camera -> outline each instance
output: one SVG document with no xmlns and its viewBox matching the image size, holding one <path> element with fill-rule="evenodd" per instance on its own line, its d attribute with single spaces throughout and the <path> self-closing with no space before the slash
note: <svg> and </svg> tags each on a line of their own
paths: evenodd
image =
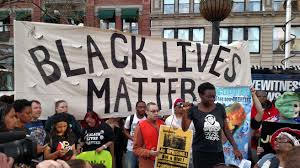
<svg viewBox="0 0 300 168">
<path fill-rule="evenodd" d="M 24 131 L 8 131 L 6 132 L 0 132 L 0 152 L 4 153 L 8 156 L 14 158 L 14 163 L 19 163 L 30 164 L 33 157 L 34 159 L 37 155 L 37 148 L 36 150 L 37 144 L 30 139 L 31 138 L 26 137 L 26 132 Z"/>
</svg>

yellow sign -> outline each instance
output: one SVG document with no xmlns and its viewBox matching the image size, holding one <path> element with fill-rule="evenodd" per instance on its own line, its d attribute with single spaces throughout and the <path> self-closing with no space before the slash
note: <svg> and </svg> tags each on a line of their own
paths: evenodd
<svg viewBox="0 0 300 168">
<path fill-rule="evenodd" d="M 159 139 L 158 146 L 159 154 L 156 158 L 155 167 L 158 168 L 188 168 L 190 156 L 190 152 L 192 141 L 192 131 L 189 131 L 191 130 L 185 132 L 181 129 L 176 129 L 172 128 L 169 126 L 162 125 L 161 127 L 160 125 Z"/>
</svg>

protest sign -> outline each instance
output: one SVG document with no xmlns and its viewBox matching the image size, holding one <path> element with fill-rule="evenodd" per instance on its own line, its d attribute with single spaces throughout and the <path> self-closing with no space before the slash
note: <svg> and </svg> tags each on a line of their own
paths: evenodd
<svg viewBox="0 0 300 168">
<path fill-rule="evenodd" d="M 16 98 L 38 99 L 43 106 L 42 120 L 54 113 L 54 102 L 60 99 L 66 100 L 69 104 L 69 112 L 78 119 L 82 119 L 87 111 L 95 110 L 102 118 L 113 117 L 124 117 L 132 114 L 136 102 L 140 100 L 156 102 L 161 110 L 161 114 L 170 114 L 173 98 L 180 97 L 191 102 L 197 99 L 197 88 L 199 84 L 208 81 L 217 86 L 247 86 L 251 85 L 250 62 L 249 54 L 246 42 L 239 42 L 232 46 L 221 46 L 185 41 L 180 41 L 138 36 L 131 35 L 116 31 L 101 31 L 97 28 L 83 27 L 71 25 L 55 24 L 15 21 L 14 25 L 15 75 L 15 86 Z"/>
<path fill-rule="evenodd" d="M 157 168 L 165 168 L 169 167 L 176 168 L 188 168 L 190 157 L 190 152 L 192 141 L 192 132 L 193 131 L 189 130 L 185 132 L 181 129 L 175 129 L 169 126 L 161 125 L 160 128 L 159 133 L 159 137 L 157 150 L 159 151 L 159 155 L 156 157 L 155 166 Z"/>
<path fill-rule="evenodd" d="M 103 150 L 99 153 L 95 151 L 89 151 L 83 152 L 77 155 L 76 158 L 77 159 L 85 160 L 86 161 L 92 164 L 102 164 L 106 167 L 104 168 L 112 168 L 112 157 L 109 151 L 105 150 Z"/>
<path fill-rule="evenodd" d="M 272 73 L 272 71 L 268 71 L 270 72 L 265 74 L 263 70 L 262 73 L 258 73 L 259 71 L 252 73 L 252 82 L 255 89 L 256 90 L 263 90 L 267 92 L 267 94 L 268 100 L 272 101 L 274 100 L 284 92 L 289 91 L 294 91 L 299 88 L 300 88 L 300 71 L 295 72 L 293 73 L 286 71 L 282 71 L 279 73 Z"/>
<path fill-rule="evenodd" d="M 281 123 L 277 122 L 270 122 L 264 121 L 262 124 L 261 134 L 260 143 L 259 141 L 260 146 L 264 149 L 264 152 L 259 156 L 261 157 L 266 154 L 271 153 L 275 153 L 275 152 L 272 148 L 270 143 L 272 134 L 276 131 L 281 128 L 288 127 L 293 129 L 297 129 L 300 130 L 300 124 Z"/>
<path fill-rule="evenodd" d="M 243 155 L 243 158 L 247 159 L 248 155 L 248 145 L 250 134 L 250 119 L 252 100 L 251 93 L 249 87 L 217 87 L 216 91 L 217 99 L 216 97 L 217 102 L 222 104 L 225 106 L 227 118 L 228 126 L 239 149 Z M 232 146 L 225 136 L 221 136 L 223 137 L 223 147 L 225 159 L 225 163 L 232 164 L 238 165 L 240 161 L 235 159 Z"/>
</svg>

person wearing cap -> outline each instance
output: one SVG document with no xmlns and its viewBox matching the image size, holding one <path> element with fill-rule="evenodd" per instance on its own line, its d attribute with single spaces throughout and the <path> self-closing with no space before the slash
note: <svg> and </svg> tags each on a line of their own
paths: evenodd
<svg viewBox="0 0 300 168">
<path fill-rule="evenodd" d="M 271 145 L 274 150 L 275 150 L 276 154 L 272 154 L 272 153 L 264 155 L 257 163 L 254 167 L 255 168 L 281 168 L 285 167 L 285 161 L 287 157 L 288 152 L 292 150 L 295 147 L 300 145 L 299 141 L 300 137 L 300 131 L 295 129 L 293 129 L 286 127 L 287 128 L 282 128 L 276 131 L 271 137 Z"/>
<path fill-rule="evenodd" d="M 156 148 L 158 143 L 159 131 L 160 125 L 163 125 L 164 123 L 163 121 L 159 119 L 158 112 L 159 114 L 159 109 L 157 105 L 155 103 L 151 102 L 147 104 L 146 109 L 147 119 L 140 122 L 138 124 L 135 129 L 134 138 L 133 151 L 136 156 L 138 156 L 139 166 L 141 168 L 153 168 L 155 163 L 155 159 L 157 155 L 158 157 L 159 152 Z"/>
<path fill-rule="evenodd" d="M 193 160 L 193 165 L 197 167 L 201 165 L 201 168 L 210 168 L 217 164 L 225 162 L 222 143 L 222 130 L 233 147 L 234 154 L 236 158 L 241 160 L 243 156 L 239 150 L 231 133 L 228 126 L 226 113 L 225 109 L 223 105 L 215 102 L 216 95 L 216 91 L 214 85 L 208 82 L 205 82 L 198 86 L 198 91 L 201 101 L 198 105 L 190 108 L 184 108 L 185 111 L 183 116 L 182 123 L 182 127 L 183 131 L 187 131 L 192 121 L 193 121 L 195 128 L 195 135 L 193 138 L 192 150 Z"/>
<path fill-rule="evenodd" d="M 174 128 L 179 128 L 181 129 L 182 120 L 183 112 L 184 112 L 183 108 L 192 104 L 185 102 L 184 101 L 184 100 L 180 98 L 176 98 L 173 102 L 172 109 L 172 115 L 169 116 L 165 121 L 166 125 L 168 125 Z M 189 130 L 192 130 L 193 134 L 194 134 L 195 129 L 192 121 L 189 127 Z M 191 156 L 189 166 L 189 168 L 193 168 L 192 155 Z"/>
</svg>

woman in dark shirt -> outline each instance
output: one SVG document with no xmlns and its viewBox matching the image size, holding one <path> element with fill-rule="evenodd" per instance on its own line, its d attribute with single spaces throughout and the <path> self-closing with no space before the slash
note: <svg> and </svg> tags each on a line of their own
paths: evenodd
<svg viewBox="0 0 300 168">
<path fill-rule="evenodd" d="M 44 158 L 47 159 L 58 159 L 67 160 L 74 159 L 75 157 L 75 135 L 71 130 L 68 121 L 67 115 L 63 113 L 60 113 L 53 118 L 53 124 L 54 124 L 50 132 L 46 137 L 45 142 L 48 146 L 45 148 L 44 153 Z"/>
<path fill-rule="evenodd" d="M 195 135 L 193 141 L 192 149 L 193 153 L 193 164 L 198 166 L 200 168 L 211 168 L 215 165 L 220 163 L 224 163 L 224 157 L 222 143 L 222 139 L 221 134 L 223 129 L 225 135 L 232 145 L 234 150 L 235 157 L 242 159 L 242 154 L 238 149 L 236 144 L 231 134 L 227 124 L 226 117 L 226 113 L 224 107 L 220 104 L 215 102 L 216 93 L 214 85 L 208 82 L 202 84 L 198 86 L 198 91 L 201 101 L 198 105 L 190 108 L 184 107 L 186 112 L 183 117 L 182 124 L 182 128 L 184 131 L 188 130 L 190 123 L 193 121 L 195 128 Z"/>
<path fill-rule="evenodd" d="M 99 117 L 98 117 L 97 113 L 93 112 L 87 112 L 82 123 L 83 131 L 83 133 L 81 139 L 80 139 L 83 152 L 84 151 L 91 151 L 96 150 L 96 152 L 100 152 L 103 150 L 105 150 L 112 145 L 113 141 L 114 134 L 112 129 L 109 125 L 104 122 L 101 122 Z"/>
</svg>

